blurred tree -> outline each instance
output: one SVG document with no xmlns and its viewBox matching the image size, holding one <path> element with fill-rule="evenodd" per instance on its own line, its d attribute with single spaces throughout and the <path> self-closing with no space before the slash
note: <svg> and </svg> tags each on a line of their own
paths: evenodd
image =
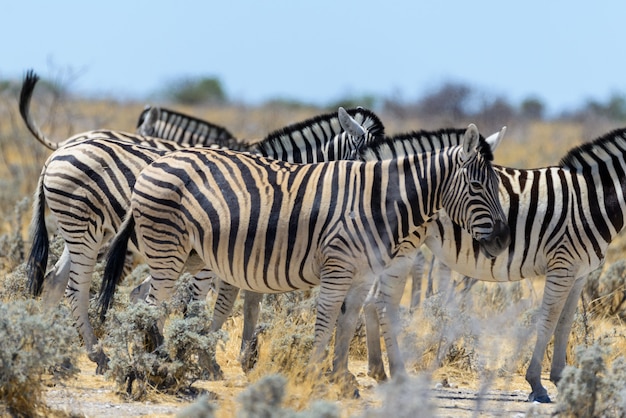
<svg viewBox="0 0 626 418">
<path fill-rule="evenodd" d="M 515 116 L 515 110 L 505 98 L 501 97 L 497 97 L 494 99 L 485 101 L 481 107 L 476 113 L 472 115 L 472 119 L 481 124 L 496 127 L 502 125 L 507 125 L 511 123 Z"/>
<path fill-rule="evenodd" d="M 520 109 L 520 113 L 522 117 L 527 119 L 534 120 L 540 120 L 544 118 L 545 107 L 543 103 L 539 98 L 533 97 L 528 97 L 521 102 Z"/>
<path fill-rule="evenodd" d="M 592 99 L 588 100 L 581 110 L 573 113 L 573 118 L 578 119 L 583 119 L 590 116 L 603 117 L 609 120 L 618 121 L 626 120 L 626 98 L 623 94 L 613 93 L 610 97 L 607 102 L 603 103 Z"/>
<path fill-rule="evenodd" d="M 447 82 L 438 89 L 426 95 L 417 102 L 419 114 L 425 117 L 451 117 L 455 120 L 459 120 L 465 117 L 473 94 L 472 88 L 465 84 L 454 82 Z"/>
<path fill-rule="evenodd" d="M 185 77 L 174 81 L 165 89 L 164 94 L 166 98 L 180 104 L 188 105 L 211 104 L 220 104 L 226 102 L 226 96 L 224 92 L 220 80 L 214 77 L 201 77 L 195 78 Z"/>
</svg>

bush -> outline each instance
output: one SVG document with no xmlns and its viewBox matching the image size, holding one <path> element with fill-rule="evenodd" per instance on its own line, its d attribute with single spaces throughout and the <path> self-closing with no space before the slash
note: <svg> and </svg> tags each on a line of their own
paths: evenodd
<svg viewBox="0 0 626 418">
<path fill-rule="evenodd" d="M 76 332 L 71 320 L 69 312 L 65 307 L 49 312 L 40 312 L 35 301 L 19 301 L 10 303 L 0 302 L 0 401 L 6 405 L 9 413 L 19 416 L 32 416 L 38 408 L 45 408 L 42 395 L 44 387 L 42 377 L 48 372 L 54 372 L 58 378 L 67 378 L 77 371 L 72 365 L 78 353 L 79 346 Z"/>
<path fill-rule="evenodd" d="M 238 396 L 241 403 L 241 408 L 237 416 L 242 418 L 339 418 L 340 414 L 336 406 L 327 402 L 321 401 L 314 402 L 308 410 L 297 412 L 290 409 L 284 409 L 281 405 L 285 396 L 286 378 L 278 374 L 273 374 L 264 377 L 249 387 Z"/>
<path fill-rule="evenodd" d="M 225 339 L 225 332 L 209 333 L 210 318 L 207 312 L 205 302 L 194 302 L 189 305 L 185 318 L 180 317 L 172 319 L 164 328 L 165 339 L 154 339 L 156 323 L 168 313 L 167 307 L 158 308 L 141 301 L 121 311 L 116 309 L 108 316 L 107 335 L 104 342 L 112 354 L 107 375 L 115 379 L 117 386 L 130 398 L 136 400 L 144 398 L 150 390 L 154 390 L 174 394 L 192 390 L 191 385 L 202 376 L 210 365 L 206 365 L 207 352 L 214 352 L 218 342 Z"/>
<path fill-rule="evenodd" d="M 589 276 L 585 285 L 584 291 L 590 301 L 590 312 L 596 317 L 616 317 L 621 321 L 626 320 L 626 280 L 626 260 L 619 260 L 609 266 L 603 274 L 600 270 L 595 271 Z"/>
<path fill-rule="evenodd" d="M 626 381 L 626 360 L 622 357 L 617 358 L 608 370 L 604 358 L 606 354 L 605 350 L 598 343 L 587 348 L 580 346 L 576 348 L 577 366 L 566 366 L 558 386 L 559 393 L 557 408 L 557 414 L 562 416 L 583 417 L 605 417 L 624 416 L 626 412 L 626 389 L 624 389 L 624 381 Z"/>
</svg>

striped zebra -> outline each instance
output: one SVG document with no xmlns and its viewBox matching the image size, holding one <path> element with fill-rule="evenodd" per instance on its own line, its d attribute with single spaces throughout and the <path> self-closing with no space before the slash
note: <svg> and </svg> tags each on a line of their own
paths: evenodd
<svg viewBox="0 0 626 418">
<path fill-rule="evenodd" d="M 139 115 L 136 131 L 138 135 L 158 138 L 175 142 L 182 146 L 195 146 L 199 144 L 206 146 L 213 146 L 245 151 L 250 146 L 247 142 L 238 140 L 224 127 L 167 108 L 155 106 L 147 106 Z"/>
<path fill-rule="evenodd" d="M 458 146 L 465 130 L 451 129 L 445 129 L 431 132 L 422 131 L 396 135 L 387 140 L 382 140 L 383 136 L 378 136 L 367 141 L 344 141 L 344 160 L 356 155 L 357 159 L 368 160 L 372 161 L 425 152 L 430 152 L 434 149 L 452 146 Z M 244 313 L 244 332 L 242 336 L 242 345 L 241 362 L 245 372 L 254 366 L 255 353 L 246 350 L 255 345 L 252 339 L 259 312 L 259 304 L 261 296 L 252 292 L 245 292 Z M 212 331 L 219 330 L 230 314 L 235 303 L 239 289 L 222 282 L 217 292 L 216 307 L 213 318 Z M 379 345 L 368 344 L 373 349 L 378 349 L 378 354 L 370 354 L 370 365 L 375 364 L 375 367 L 370 366 L 370 375 L 378 380 L 385 380 L 386 376 L 382 364 L 378 365 L 374 360 L 380 358 L 380 350 Z M 424 259 L 422 252 L 418 250 L 415 255 L 415 259 L 411 274 L 421 279 Z M 506 127 L 490 136 L 484 140 L 494 149 L 504 136 L 506 131 Z M 351 124 L 349 120 L 340 118 L 342 125 L 350 132 L 353 138 L 360 138 L 359 125 Z M 200 285 L 195 285 L 196 291 L 194 295 L 196 300 L 203 300 L 210 290 L 205 281 Z M 371 331 L 367 333 L 368 339 L 373 338 L 376 343 L 380 341 L 379 333 Z M 389 147 L 388 142 L 402 144 L 396 149 Z M 144 300 L 147 295 L 149 287 L 141 289 Z M 368 323 L 378 323 L 378 317 L 368 319 Z M 347 368 L 347 357 L 342 360 Z M 296 148 L 301 148 L 295 143 Z M 382 151 L 378 148 L 387 150 Z"/>
<path fill-rule="evenodd" d="M 336 116 L 322 115 L 272 132 L 265 139 L 248 146 L 250 151 L 263 156 L 280 159 L 290 162 L 301 162 L 310 163 L 348 159 L 354 159 L 358 150 L 375 140 L 384 137 L 384 128 L 378 117 L 373 113 L 362 108 L 347 111 L 340 107 Z M 210 331 L 218 331 L 230 315 L 240 289 L 222 281 L 207 272 L 201 276 L 195 275 L 190 284 L 190 291 L 193 300 L 204 300 L 210 290 L 216 290 L 217 296 Z M 243 370 L 247 372 L 254 366 L 257 354 L 254 350 L 253 339 L 263 294 L 244 290 L 244 324 L 240 360 Z M 144 281 L 131 292 L 131 300 L 146 300 L 152 281 L 149 275 Z M 197 120 L 184 114 L 161 108 L 150 108 L 156 110 L 157 114 L 175 113 L 177 118 L 167 117 L 168 125 L 172 120 L 181 125 L 191 124 L 185 119 Z M 138 121 L 139 131 L 158 133 L 149 125 L 154 125 L 156 118 L 147 118 L 144 111 Z M 214 357 L 207 362 L 211 368 L 208 373 L 218 379 L 222 374 L 221 369 Z M 178 127 L 168 127 L 168 131 L 177 132 Z M 242 149 L 240 145 L 235 144 L 235 149 Z"/>
<path fill-rule="evenodd" d="M 88 315 L 89 289 L 93 270 L 102 248 L 116 231 L 127 209 L 131 191 L 136 177 L 141 169 L 158 157 L 182 146 L 175 142 L 108 130 L 91 131 L 76 135 L 61 143 L 55 142 L 45 137 L 32 119 L 29 112 L 30 102 L 38 77 L 30 71 L 25 78 L 20 98 L 20 112 L 28 128 L 38 140 L 47 146 L 56 150 L 47 160 L 41 173 L 35 199 L 32 226 L 32 246 L 28 261 L 29 288 L 34 295 L 43 294 L 43 299 L 47 306 L 52 306 L 60 301 L 64 290 L 70 302 L 75 321 L 85 344 L 90 359 L 97 363 L 97 372 L 102 373 L 106 368 L 108 359 L 97 343 Z M 44 214 L 46 205 L 57 220 L 60 232 L 66 243 L 62 255 L 51 271 L 44 276 L 48 257 L 49 246 Z M 337 115 L 327 115 L 326 119 L 319 117 L 315 119 L 316 123 L 335 125 L 331 120 Z M 368 120 L 368 112 L 364 110 L 352 110 L 347 112 Z M 214 137 L 203 138 L 197 137 L 193 140 L 207 141 L 199 145 L 209 146 L 215 143 Z M 199 282 L 210 275 L 196 277 Z M 266 140 L 274 141 L 270 135 Z"/>
<path fill-rule="evenodd" d="M 153 281 L 147 301 L 156 304 L 169 298 L 174 284 L 193 254 L 201 260 L 196 264 L 208 267 L 223 281 L 239 288 L 260 293 L 277 293 L 320 286 L 311 365 L 319 365 L 336 323 L 337 329 L 333 369 L 336 374 L 349 373 L 338 360 L 347 357 L 347 344 L 354 332 L 359 311 L 376 275 L 392 275 L 411 259 L 422 240 L 422 225 L 443 209 L 478 241 L 485 254 L 496 255 L 508 245 L 509 233 L 497 195 L 497 178 L 491 167 L 492 150 L 471 124 L 463 136 L 462 145 L 404 157 L 373 162 L 341 161 L 301 165 L 223 150 L 193 149 L 177 151 L 160 158 L 140 173 L 131 197 L 130 211 L 112 244 L 105 270 L 100 298 L 102 319 L 110 305 L 123 266 L 122 257 L 132 235 L 149 267 Z M 399 352 L 393 327 L 381 321 L 388 352 Z M 402 358 L 397 355 L 393 372 L 404 373 Z M 340 310 L 345 312 L 337 323 Z"/>
<path fill-rule="evenodd" d="M 611 132 L 583 145 L 571 149 L 556 166 L 527 170 L 493 166 L 499 178 L 501 202 L 508 217 L 511 239 L 510 246 L 493 260 L 482 255 L 470 236 L 443 214 L 426 226 L 425 243 L 436 257 L 455 271 L 476 279 L 497 282 L 509 282 L 546 275 L 544 294 L 537 323 L 537 337 L 532 357 L 526 373 L 526 379 L 531 386 L 530 401 L 551 402 L 548 392 L 541 382 L 541 366 L 549 340 L 554 336 L 554 349 L 549 379 L 556 385 L 559 381 L 566 362 L 566 349 L 578 300 L 587 276 L 603 264 L 608 246 L 623 229 L 626 213 L 626 128 Z M 382 368 L 382 358 L 370 359 L 370 373 L 377 367 Z M 380 349 L 368 347 L 368 354 L 380 353 Z M 368 336 L 368 344 L 377 340 Z"/>
</svg>

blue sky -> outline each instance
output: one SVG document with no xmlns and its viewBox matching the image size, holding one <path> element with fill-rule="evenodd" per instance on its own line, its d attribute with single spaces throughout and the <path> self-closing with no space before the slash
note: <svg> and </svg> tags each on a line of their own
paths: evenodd
<svg viewBox="0 0 626 418">
<path fill-rule="evenodd" d="M 253 103 L 272 98 L 290 98 L 322 104 L 351 95 L 370 94 L 412 101 L 448 81 L 461 82 L 491 94 L 504 96 L 514 104 L 531 95 L 542 100 L 551 111 L 576 108 L 588 99 L 605 100 L 613 93 L 626 93 L 626 54 L 624 50 L 626 2 L 534 1 L 517 2 L 491 1 L 418 1 L 414 0 L 356 1 L 181 1 L 175 2 L 134 0 L 80 1 L 7 1 L 2 6 L 0 77 L 20 79 L 26 69 L 33 68 L 43 77 L 72 78 L 71 88 L 76 92 L 125 98 L 140 98 L 164 87 L 170 81 L 182 76 L 218 76 L 229 97 Z"/>
</svg>

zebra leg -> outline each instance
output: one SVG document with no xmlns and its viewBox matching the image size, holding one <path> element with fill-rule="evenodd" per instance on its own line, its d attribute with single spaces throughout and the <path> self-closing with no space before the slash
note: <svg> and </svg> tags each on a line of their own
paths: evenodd
<svg viewBox="0 0 626 418">
<path fill-rule="evenodd" d="M 333 259 L 327 261 L 322 269 L 317 306 L 313 349 L 308 367 L 319 368 L 326 356 L 328 345 L 337 322 L 342 305 L 353 281 L 353 270 L 339 267 L 343 262 L 340 260 Z M 318 372 L 322 370 L 317 369 Z"/>
<path fill-rule="evenodd" d="M 382 350 L 380 340 L 380 325 L 375 299 L 378 292 L 379 281 L 377 280 L 372 289 L 364 304 L 363 311 L 364 319 L 366 330 L 366 336 L 368 359 L 368 376 L 374 378 L 377 382 L 381 382 L 387 380 L 387 376 L 385 372 L 384 364 L 382 358 Z"/>
<path fill-rule="evenodd" d="M 438 288 L 438 292 L 442 297 L 443 301 L 449 302 L 453 294 L 454 288 L 452 284 L 452 272 L 450 268 L 444 263 L 441 260 L 437 260 L 438 267 L 439 283 Z"/>
<path fill-rule="evenodd" d="M 398 309 L 404 288 L 405 280 L 409 273 L 409 268 L 407 263 L 400 261 L 397 265 L 387 270 L 381 277 L 380 282 L 380 286 L 376 295 L 376 301 L 377 311 L 388 356 L 390 375 L 393 379 L 406 377 L 406 373 L 404 362 L 397 340 L 399 333 L 400 321 L 398 313 Z"/>
<path fill-rule="evenodd" d="M 550 379 L 556 386 L 560 380 L 561 375 L 566 363 L 566 356 L 567 346 L 575 313 L 580 295 L 587 276 L 584 276 L 576 280 L 568 296 L 556 326 L 554 336 L 554 345 L 552 365 L 551 366 Z"/>
<path fill-rule="evenodd" d="M 571 292 L 574 280 L 573 276 L 569 271 L 561 273 L 557 271 L 549 271 L 547 275 L 544 291 L 539 320 L 537 324 L 537 339 L 531 360 L 526 373 L 526 379 L 531 387 L 531 393 L 528 400 L 543 403 L 547 403 L 551 402 L 546 389 L 541 382 L 542 363 L 548 343 L 553 334 L 561 314 L 566 301 Z"/>
<path fill-rule="evenodd" d="M 52 269 L 46 274 L 42 290 L 42 298 L 44 309 L 50 309 L 56 307 L 63 298 L 69 279 L 71 263 L 69 250 L 67 244 L 66 244 L 60 257 Z"/>
<path fill-rule="evenodd" d="M 209 331 L 213 333 L 221 329 L 224 323 L 231 313 L 240 289 L 218 279 L 211 273 L 215 279 L 213 282 L 217 288 L 217 297 L 215 303 L 212 321 Z M 210 380 L 222 380 L 224 377 L 223 372 L 216 359 L 214 350 L 205 353 L 198 361 L 204 365 L 204 371 L 205 379 Z"/>
<path fill-rule="evenodd" d="M 337 324 L 333 362 L 333 374 L 337 377 L 343 380 L 346 385 L 352 385 L 353 389 L 356 385 L 356 378 L 348 371 L 348 365 L 349 347 L 357 326 L 359 318 L 359 311 L 363 306 L 368 290 L 368 283 L 361 283 L 350 288 L 341 307 L 340 313 Z"/>
<path fill-rule="evenodd" d="M 396 307 L 399 306 L 403 291 L 406 285 L 407 275 L 401 274 L 396 277 L 387 277 L 383 276 L 382 279 L 377 281 L 365 303 L 364 311 L 368 352 L 368 375 L 379 382 L 387 380 L 387 377 L 385 372 L 380 341 L 380 333 L 381 323 L 380 319 L 384 315 L 388 315 L 384 307 L 383 312 L 379 315 L 379 305 L 385 299 L 387 303 Z M 395 358 L 400 355 L 398 353 Z"/>
<path fill-rule="evenodd" d="M 260 312 L 261 303 L 263 298 L 263 294 L 249 291 L 244 291 L 244 320 L 242 338 L 242 343 L 240 353 L 240 361 L 243 371 L 247 373 L 255 366 L 258 359 L 258 334 L 256 331 L 256 326 Z"/>
<path fill-rule="evenodd" d="M 208 294 L 211 290 L 215 291 L 218 284 L 219 280 L 211 269 L 203 268 L 199 272 L 195 274 L 189 284 L 189 290 L 193 301 L 201 301 L 205 300 Z"/>
<path fill-rule="evenodd" d="M 428 298 L 434 296 L 433 283 L 435 261 L 435 257 L 433 256 L 432 256 L 430 261 L 429 272 L 427 278 L 427 286 L 426 293 L 425 297 Z"/>
<path fill-rule="evenodd" d="M 70 250 L 71 266 L 69 276 L 69 281 L 66 290 L 66 297 L 68 298 L 76 325 L 83 340 L 89 359 L 97 364 L 96 373 L 103 374 L 108 368 L 108 358 L 100 346 L 90 323 L 88 314 L 90 295 L 90 286 L 93 272 L 97 258 L 97 250 L 94 251 L 85 244 L 80 253 Z"/>
<path fill-rule="evenodd" d="M 420 250 L 417 251 L 413 267 L 411 274 L 411 284 L 412 282 L 411 291 L 411 295 L 410 310 L 413 311 L 418 307 L 421 299 L 421 291 L 423 275 L 424 271 L 425 259 L 423 252 Z"/>
</svg>

